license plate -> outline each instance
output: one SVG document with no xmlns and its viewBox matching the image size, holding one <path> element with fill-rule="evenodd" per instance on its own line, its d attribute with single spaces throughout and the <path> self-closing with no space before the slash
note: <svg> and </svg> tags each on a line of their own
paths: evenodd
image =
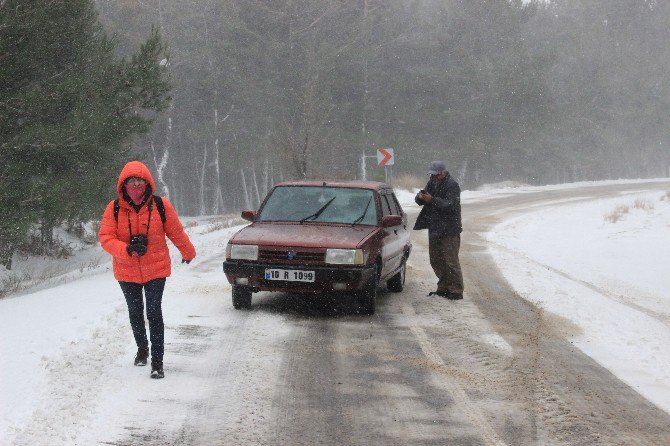
<svg viewBox="0 0 670 446">
<path fill-rule="evenodd" d="M 298 282 L 315 282 L 315 271 L 296 270 L 274 269 L 265 269 L 265 279 L 268 280 L 293 281 Z"/>
</svg>

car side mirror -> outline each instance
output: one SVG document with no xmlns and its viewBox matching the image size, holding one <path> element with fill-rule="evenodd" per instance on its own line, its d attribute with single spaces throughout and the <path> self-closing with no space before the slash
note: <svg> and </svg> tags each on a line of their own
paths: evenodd
<svg viewBox="0 0 670 446">
<path fill-rule="evenodd" d="M 382 218 L 382 226 L 385 227 L 390 227 L 397 226 L 402 224 L 402 216 L 398 215 L 387 215 Z"/>
<path fill-rule="evenodd" d="M 253 221 L 256 215 L 256 211 L 250 210 L 243 210 L 241 214 L 241 218 L 248 221 Z"/>
</svg>

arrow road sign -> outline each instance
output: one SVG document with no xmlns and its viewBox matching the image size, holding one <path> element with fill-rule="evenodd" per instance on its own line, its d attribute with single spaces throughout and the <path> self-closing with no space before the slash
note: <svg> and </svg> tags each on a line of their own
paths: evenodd
<svg viewBox="0 0 670 446">
<path fill-rule="evenodd" d="M 379 166 L 390 166 L 394 164 L 394 149 L 390 148 L 378 148 L 377 151 L 377 160 Z"/>
</svg>

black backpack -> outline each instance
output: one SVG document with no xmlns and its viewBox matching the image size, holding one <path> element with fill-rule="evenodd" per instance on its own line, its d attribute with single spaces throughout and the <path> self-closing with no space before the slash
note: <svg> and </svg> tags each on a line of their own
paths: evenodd
<svg viewBox="0 0 670 446">
<path fill-rule="evenodd" d="M 154 201 L 162 222 L 164 226 L 166 220 L 165 209 L 162 197 L 158 196 L 153 196 L 153 200 L 148 204 L 149 210 L 151 210 Z M 118 222 L 118 216 L 120 207 L 118 198 L 114 200 L 114 217 L 116 222 Z"/>
</svg>

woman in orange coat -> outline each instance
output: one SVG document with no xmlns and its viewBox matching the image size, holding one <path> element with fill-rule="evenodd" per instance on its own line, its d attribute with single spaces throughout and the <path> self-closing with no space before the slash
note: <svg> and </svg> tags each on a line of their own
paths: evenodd
<svg viewBox="0 0 670 446">
<path fill-rule="evenodd" d="M 151 378 L 163 378 L 164 328 L 161 305 L 164 285 L 171 272 L 171 262 L 165 235 L 169 238 L 180 251 L 183 263 L 189 263 L 195 257 L 196 252 L 173 207 L 167 199 L 154 196 L 155 183 L 147 167 L 139 161 L 131 161 L 122 169 L 117 183 L 118 199 L 109 203 L 103 215 L 99 232 L 99 237 L 102 247 L 113 256 L 114 276 L 119 282 L 127 302 L 131 326 L 138 349 L 134 364 L 138 366 L 146 366 L 149 353 L 149 344 L 146 336 L 142 290 L 145 294 L 151 345 Z"/>
</svg>

